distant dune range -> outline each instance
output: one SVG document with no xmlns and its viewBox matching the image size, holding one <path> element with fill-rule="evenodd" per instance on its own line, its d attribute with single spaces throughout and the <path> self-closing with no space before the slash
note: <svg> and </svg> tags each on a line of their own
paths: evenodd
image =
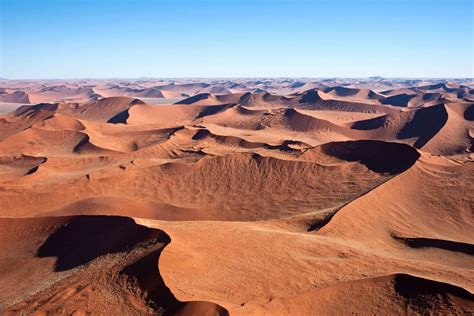
<svg viewBox="0 0 474 316">
<path fill-rule="evenodd" d="M 153 80 L 0 81 L 0 102 L 19 104 L 13 111 L 0 115 L 0 292 L 0 302 L 5 315 L 18 313 L 211 315 L 400 314 L 411 313 L 474 314 L 474 185 L 474 82 L 467 80 L 392 80 L 376 78 L 368 80 L 241 79 L 203 80 Z"/>
</svg>

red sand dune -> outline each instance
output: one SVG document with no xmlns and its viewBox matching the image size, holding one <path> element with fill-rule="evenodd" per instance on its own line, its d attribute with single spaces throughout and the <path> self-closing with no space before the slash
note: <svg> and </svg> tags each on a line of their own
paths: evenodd
<svg viewBox="0 0 474 316">
<path fill-rule="evenodd" d="M 474 250 L 473 188 L 474 168 L 474 110 L 472 81 L 392 80 L 377 78 L 368 80 L 344 79 L 305 80 L 287 79 L 145 80 L 1 81 L 0 102 L 19 105 L 14 111 L 0 115 L 0 304 L 3 314 L 111 314 L 216 315 L 465 314 L 474 314 L 473 260 Z"/>
</svg>

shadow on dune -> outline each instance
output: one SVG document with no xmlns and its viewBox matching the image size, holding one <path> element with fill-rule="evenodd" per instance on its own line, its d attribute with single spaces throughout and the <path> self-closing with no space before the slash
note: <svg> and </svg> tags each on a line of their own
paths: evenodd
<svg viewBox="0 0 474 316">
<path fill-rule="evenodd" d="M 335 214 L 336 214 L 338 210 L 335 211 L 327 215 L 323 218 L 310 224 L 308 228 L 307 229 L 308 232 L 317 231 L 319 230 L 330 222 Z"/>
<path fill-rule="evenodd" d="M 139 287 L 147 293 L 147 298 L 156 310 L 157 309 L 164 310 L 166 314 L 172 314 L 182 307 L 183 303 L 177 300 L 165 284 L 158 269 L 158 261 L 164 247 L 163 247 L 146 255 L 124 269 L 122 273 L 136 280 Z M 169 236 L 163 233 L 156 241 L 166 245 L 170 243 L 171 240 Z"/>
<path fill-rule="evenodd" d="M 409 169 L 418 159 L 420 155 L 416 149 L 410 146 L 405 144 L 371 140 L 360 140 L 356 141 L 332 142 L 320 146 L 323 152 L 328 155 L 347 161 L 358 161 L 363 164 L 369 169 L 375 172 L 382 173 L 388 173 L 391 175 L 396 175 Z M 330 213 L 323 218 L 311 223 L 307 229 L 308 232 L 318 231 L 329 223 L 339 210 L 349 203 L 350 201 L 338 209 Z"/>
<path fill-rule="evenodd" d="M 444 240 L 439 239 L 421 238 L 411 238 L 399 237 L 395 236 L 394 238 L 413 248 L 437 248 L 451 251 L 464 253 L 470 255 L 474 255 L 474 245 L 466 243 Z"/>
<path fill-rule="evenodd" d="M 474 121 L 474 104 L 467 107 L 467 108 L 464 113 L 464 118 L 469 121 Z"/>
<path fill-rule="evenodd" d="M 147 299 L 154 308 L 161 311 L 165 315 L 228 315 L 227 310 L 217 304 L 210 302 L 200 301 L 182 302 L 176 299 L 170 290 L 165 284 L 158 268 L 158 263 L 163 247 L 151 253 L 125 268 L 122 272 L 137 281 L 139 287 L 147 293 Z M 167 245 L 171 240 L 169 236 L 163 233 L 158 241 Z"/>
<path fill-rule="evenodd" d="M 365 120 L 362 120 L 354 123 L 351 128 L 355 130 L 362 130 L 367 131 L 379 129 L 398 129 L 401 123 L 403 124 L 401 129 L 398 130 L 395 138 L 400 140 L 411 139 L 416 139 L 414 146 L 416 148 L 421 148 L 443 128 L 448 121 L 448 115 L 444 103 L 426 108 L 422 108 L 412 111 L 395 114 L 387 115 Z"/>
<path fill-rule="evenodd" d="M 42 111 L 49 111 L 53 112 L 57 110 L 58 108 L 58 104 L 42 103 L 38 103 L 40 104 L 28 105 L 24 105 L 18 108 L 13 112 L 15 116 L 20 116 L 29 112 Z"/>
<path fill-rule="evenodd" d="M 439 132 L 448 121 L 448 114 L 443 103 L 440 105 L 432 106 L 428 108 L 424 108 L 417 111 L 416 112 L 412 120 L 403 127 L 398 134 L 397 137 L 401 139 L 407 139 L 415 137 L 419 137 L 417 141 L 414 143 L 414 147 L 419 148 L 423 147 L 427 142 Z"/>
<path fill-rule="evenodd" d="M 283 297 L 277 297 L 267 304 L 268 310 L 268 315 L 393 315 L 472 315 L 474 295 L 461 287 L 408 274 L 399 273 L 346 281 L 340 281 L 326 287 L 316 289 L 299 295 Z"/>
<path fill-rule="evenodd" d="M 207 107 L 197 115 L 196 119 L 202 118 L 208 116 L 216 114 L 225 110 L 235 105 L 231 104 L 228 104 L 230 105 L 225 104 L 223 105 L 219 105 L 209 106 Z"/>
<path fill-rule="evenodd" d="M 117 114 L 108 120 L 107 123 L 117 124 L 120 123 L 126 124 L 129 117 L 129 113 L 128 109 Z"/>
<path fill-rule="evenodd" d="M 57 257 L 55 271 L 65 271 L 87 263 L 100 256 L 109 253 L 115 253 L 123 251 L 137 243 L 144 240 L 154 232 L 154 230 L 138 225 L 130 218 L 111 216 L 77 216 L 54 232 L 41 246 L 38 250 L 37 257 Z"/>
<path fill-rule="evenodd" d="M 171 239 L 165 232 L 136 224 L 132 218 L 113 216 L 76 216 L 51 234 L 46 241 L 42 244 L 37 253 L 37 257 L 57 257 L 55 271 L 65 271 L 85 264 L 103 255 L 107 254 L 132 251 L 135 247 L 146 247 L 148 243 L 164 245 L 158 249 L 149 253 L 123 269 L 120 273 L 135 281 L 138 286 L 146 293 L 149 304 L 156 310 L 165 315 L 228 315 L 227 310 L 215 303 L 202 301 L 182 302 L 176 299 L 164 282 L 158 267 L 158 261 L 162 251 L 166 245 L 170 243 Z"/>
<path fill-rule="evenodd" d="M 403 297 L 409 300 L 410 304 L 428 308 L 432 306 L 428 297 L 438 295 L 446 296 L 450 295 L 456 297 L 469 301 L 474 301 L 474 295 L 462 288 L 450 284 L 405 274 L 396 274 L 394 277 L 394 288 L 397 293 Z"/>
<path fill-rule="evenodd" d="M 368 140 L 361 140 L 357 141 L 334 142 L 321 145 L 321 148 L 324 153 L 335 157 L 339 159 L 350 161 L 359 161 L 372 171 L 382 173 L 398 174 L 406 170 L 412 166 L 420 156 L 416 149 L 406 144 L 392 143 L 382 141 Z"/>
<path fill-rule="evenodd" d="M 207 99 L 212 95 L 209 93 L 201 93 L 177 102 L 174 104 L 190 104 L 203 100 Z"/>
<path fill-rule="evenodd" d="M 408 107 L 408 105 L 410 101 L 411 100 L 417 96 L 413 94 L 412 95 L 404 94 L 398 94 L 393 96 L 387 97 L 382 101 L 382 104 L 386 104 L 401 107 Z"/>
</svg>

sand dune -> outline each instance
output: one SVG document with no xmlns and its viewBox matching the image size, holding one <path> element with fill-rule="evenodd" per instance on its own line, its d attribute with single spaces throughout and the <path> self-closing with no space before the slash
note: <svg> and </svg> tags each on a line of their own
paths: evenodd
<svg viewBox="0 0 474 316">
<path fill-rule="evenodd" d="M 353 100 L 361 100 L 359 101 L 366 100 L 364 101 L 373 100 L 377 100 L 384 99 L 384 96 L 372 90 L 368 89 L 359 89 L 340 86 L 337 86 L 324 90 L 326 93 L 335 97 L 343 98 L 347 98 Z"/>
<path fill-rule="evenodd" d="M 120 197 L 115 205 L 123 202 L 123 198 L 140 201 L 135 208 L 137 212 L 154 214 L 148 209 L 156 208 L 155 214 L 148 217 L 155 219 L 196 219 L 249 220 L 279 218 L 290 215 L 307 213 L 313 210 L 335 207 L 364 193 L 387 179 L 389 175 L 384 174 L 385 169 L 376 170 L 381 174 L 368 169 L 377 169 L 372 167 L 366 168 L 363 157 L 348 157 L 354 162 L 348 162 L 344 156 L 337 156 L 338 160 L 326 166 L 318 161 L 331 160 L 332 154 L 321 151 L 317 154 L 305 156 L 305 161 L 286 160 L 249 153 L 239 153 L 218 157 L 203 157 L 194 163 L 159 163 L 141 167 L 129 162 L 104 169 L 76 175 L 73 179 L 52 177 L 43 176 L 44 184 L 39 183 L 30 191 L 30 179 L 20 179 L 16 185 L 12 184 L 11 189 L 22 184 L 22 195 L 7 189 L 0 194 L 3 202 L 1 210 L 2 214 L 13 210 L 17 215 L 27 216 L 54 213 L 67 209 L 69 214 L 75 211 L 83 215 L 83 209 L 96 213 L 107 204 L 111 204 L 115 197 Z M 58 181 L 62 182 L 67 180 L 69 186 L 63 189 L 61 196 L 48 197 L 50 181 Z M 71 154 L 81 139 L 77 139 L 57 154 Z M 291 195 L 282 194 L 289 188 L 281 187 L 279 183 L 291 183 Z M 18 202 L 27 191 L 30 198 L 19 206 Z M 96 196 L 98 191 L 102 197 L 95 198 L 94 202 L 83 204 L 91 197 Z M 341 182 L 331 184 L 330 179 L 336 175 Z M 256 195 L 265 194 L 269 197 L 261 202 Z M 220 175 L 224 173 L 231 174 L 232 178 L 222 179 Z M 127 207 L 116 207 L 117 211 L 126 211 Z M 201 193 L 204 186 L 211 195 Z M 140 183 L 151 183 L 146 186 L 136 186 Z M 48 163 L 40 167 L 48 170 Z M 385 150 L 383 146 L 372 150 Z M 36 208 L 38 204 L 42 205 L 41 211 Z M 254 191 L 254 187 L 259 187 L 259 192 Z M 351 146 L 342 143 L 338 146 Z M 181 208 L 184 213 L 175 211 Z"/>
<path fill-rule="evenodd" d="M 185 104 L 208 105 L 216 105 L 225 104 L 238 103 L 245 94 L 240 93 L 234 94 L 216 95 L 209 93 L 202 93 L 188 98 L 181 101 L 177 102 L 177 104 Z"/>
<path fill-rule="evenodd" d="M 376 138 L 405 140 L 417 148 L 421 148 L 435 135 L 444 128 L 448 120 L 448 114 L 444 105 L 440 105 L 412 111 L 400 112 L 394 114 L 390 114 L 367 120 L 356 122 L 352 124 L 351 129 L 370 131 Z"/>
<path fill-rule="evenodd" d="M 6 92 L 3 92 L 0 96 L 0 100 L 1 102 L 12 103 L 30 103 L 30 100 L 28 94 L 23 91 L 15 91 L 10 93 Z"/>
<path fill-rule="evenodd" d="M 209 94 L 200 94 L 186 99 L 179 102 L 181 104 L 191 104 L 210 105 L 234 103 L 250 107 L 267 108 L 292 107 L 317 110 L 348 111 L 351 112 L 374 113 L 385 113 L 396 112 L 396 110 L 377 104 L 379 106 L 369 103 L 364 103 L 364 98 L 358 99 L 358 102 L 348 101 L 342 98 L 338 100 L 331 95 L 322 91 L 313 89 L 301 93 L 296 95 L 287 96 L 275 95 L 268 93 L 256 93 L 234 94 L 222 96 L 216 96 Z"/>
<path fill-rule="evenodd" d="M 166 286 L 156 268 L 156 263 L 164 246 L 169 242 L 169 237 L 161 231 L 147 228 L 137 225 L 129 218 L 102 216 L 85 216 L 83 217 L 61 217 L 18 219 L 0 219 L 2 242 L 0 246 L 4 255 L 0 261 L 0 270 L 2 274 L 1 287 L 10 289 L 2 297 L 2 304 L 13 304 L 5 314 L 24 312 L 62 313 L 73 314 L 88 312 L 96 313 L 153 314 L 156 310 L 169 313 L 180 313 L 186 315 L 195 312 L 217 311 L 222 315 L 227 314 L 224 308 L 210 302 L 181 302 L 176 299 Z M 20 275 L 23 269 L 27 269 L 31 272 L 22 276 L 24 282 L 13 287 L 9 283 Z M 29 299 L 24 300 L 25 293 L 29 295 Z M 75 249 L 74 253 L 69 252 L 71 248 Z"/>
<path fill-rule="evenodd" d="M 18 104 L 12 112 L 0 115 L 0 274 L 0 304 L 4 315 L 27 314 L 215 315 L 466 314 L 474 313 L 473 235 L 474 119 L 473 86 L 470 80 L 374 79 L 176 79 L 36 81 L 1 81 L 0 101 Z"/>
<path fill-rule="evenodd" d="M 424 313 L 428 312 L 452 314 L 465 313 L 472 309 L 472 294 L 461 288 L 448 284 L 404 274 L 395 274 L 352 281 L 348 281 L 300 295 L 273 299 L 267 304 L 262 307 L 256 307 L 257 313 L 261 315 L 272 315 L 284 312 L 290 314 L 303 314 L 308 315 L 313 313 L 331 315 L 338 315 L 343 314 L 349 310 L 353 313 L 371 313 L 378 314 L 383 310 L 378 306 L 384 306 L 383 312 L 389 314 Z"/>
<path fill-rule="evenodd" d="M 111 123 L 120 123 L 126 119 L 122 116 L 126 116 L 126 111 L 135 105 L 144 104 L 144 102 L 137 99 L 122 97 L 110 97 L 112 98 L 107 98 L 68 109 L 64 109 L 62 112 L 81 119 L 96 121 L 103 121 Z"/>
<path fill-rule="evenodd" d="M 472 128 L 472 119 L 469 119 L 469 112 L 473 105 L 474 104 L 465 104 L 447 103 L 445 107 L 448 117 L 447 121 L 441 130 L 422 147 L 425 150 L 432 153 L 440 155 L 446 155 L 469 152 L 472 148 L 473 141 L 472 134 L 469 132 Z"/>
<path fill-rule="evenodd" d="M 344 226 L 357 226 L 358 238 L 367 238 L 366 243 L 370 240 L 371 232 L 383 230 L 387 240 L 392 241 L 391 235 L 410 237 L 414 235 L 417 236 L 472 243 L 474 237 L 471 230 L 473 222 L 471 204 L 473 194 L 468 189 L 470 185 L 467 180 L 472 175 L 474 166 L 470 163 L 464 164 L 456 163 L 445 158 L 435 159 L 428 155 L 424 155 L 413 167 L 339 210 L 319 232 L 331 234 L 337 230 L 336 235 L 346 234 L 354 230 Z M 454 199 L 446 197 L 450 194 L 443 189 L 449 185 L 454 191 L 463 192 L 463 199 Z M 379 223 L 380 218 L 389 225 L 388 229 Z M 390 201 L 386 201 L 385 196 L 389 193 L 394 198 Z M 430 209 L 423 208 L 423 205 L 430 205 Z M 404 201 L 398 201 L 403 195 Z M 355 221 L 356 217 L 364 221 Z M 410 223 L 409 227 L 402 223 Z M 350 213 L 349 217 L 344 215 Z"/>
</svg>

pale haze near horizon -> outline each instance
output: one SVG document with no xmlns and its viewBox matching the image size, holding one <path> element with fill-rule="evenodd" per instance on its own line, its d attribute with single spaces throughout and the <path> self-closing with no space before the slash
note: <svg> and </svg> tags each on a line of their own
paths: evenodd
<svg viewBox="0 0 474 316">
<path fill-rule="evenodd" d="M 406 77 L 473 77 L 474 54 L 473 49 L 473 0 L 357 1 L 147 1 L 106 1 L 75 0 L 65 1 L 1 0 L 0 78 L 17 79 L 177 77 L 366 77 L 371 76 Z"/>
</svg>

